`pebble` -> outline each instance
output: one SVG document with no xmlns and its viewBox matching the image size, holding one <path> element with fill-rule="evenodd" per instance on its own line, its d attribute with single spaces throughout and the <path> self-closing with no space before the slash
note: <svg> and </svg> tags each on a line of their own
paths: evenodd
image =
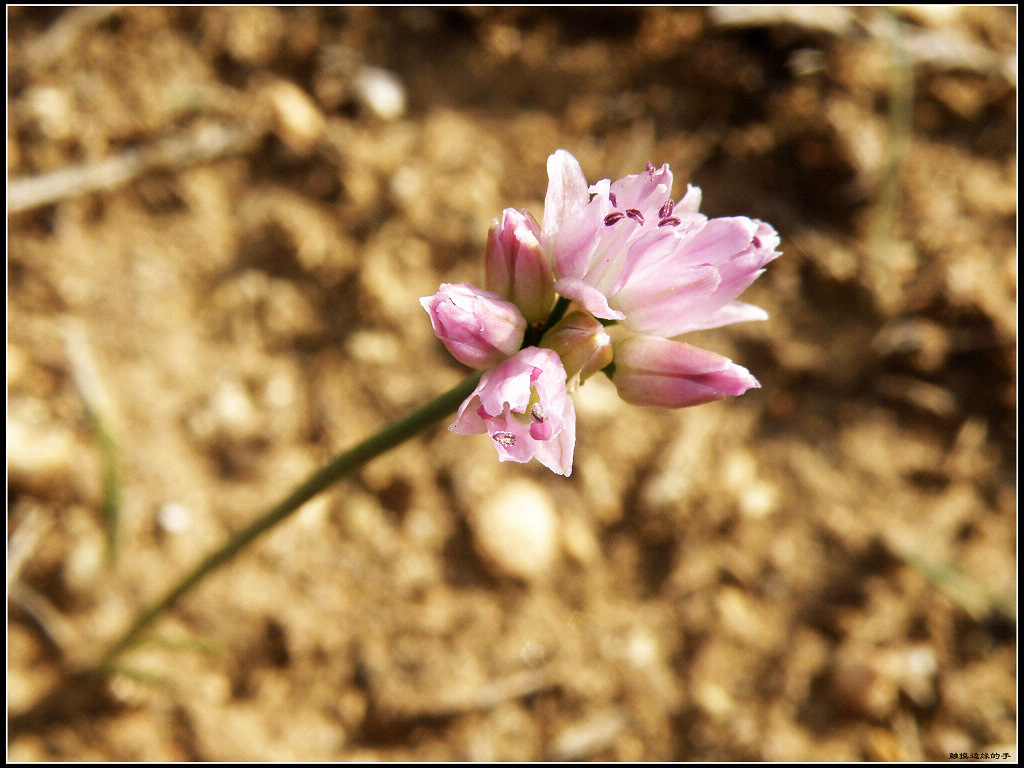
<svg viewBox="0 0 1024 768">
<path fill-rule="evenodd" d="M 186 531 L 192 526 L 193 518 L 191 510 L 183 504 L 172 502 L 168 502 L 161 506 L 157 514 L 157 522 L 161 529 L 169 533 L 181 533 Z"/>
<path fill-rule="evenodd" d="M 550 758 L 555 761 L 576 761 L 588 758 L 611 747 L 627 724 L 625 716 L 619 710 L 610 709 L 597 712 L 563 729 L 555 738 L 551 747 Z"/>
<path fill-rule="evenodd" d="M 212 394 L 206 407 L 192 416 L 187 423 L 195 436 L 204 441 L 213 441 L 224 438 L 230 440 L 241 441 L 260 435 L 261 425 L 257 409 L 249 395 L 244 383 L 236 379 L 222 379 Z"/>
<path fill-rule="evenodd" d="M 886 666 L 884 655 L 879 653 L 874 654 L 840 647 L 832 668 L 831 691 L 833 700 L 850 714 L 869 717 L 881 721 L 890 716 L 898 704 L 899 688 Z"/>
<path fill-rule="evenodd" d="M 264 94 L 270 104 L 274 114 L 278 135 L 284 144 L 299 155 L 304 155 L 310 153 L 323 135 L 326 122 L 314 100 L 298 86 L 285 80 L 276 80 L 265 86 Z"/>
<path fill-rule="evenodd" d="M 560 530 L 559 519 L 552 499 L 539 485 L 525 480 L 516 480 L 497 487 L 488 495 L 470 516 L 470 524 L 477 551 L 497 575 L 530 581 L 538 579 L 551 570 L 559 553 Z"/>
<path fill-rule="evenodd" d="M 354 77 L 353 86 L 357 97 L 362 104 L 380 120 L 391 121 L 403 116 L 406 108 L 406 93 L 404 85 L 398 77 L 387 70 L 375 67 L 365 67 Z"/>
<path fill-rule="evenodd" d="M 43 495 L 52 494 L 55 488 L 67 488 L 74 485 L 74 477 L 80 462 L 75 458 L 81 455 L 81 448 L 70 430 L 56 423 L 40 424 L 10 416 L 7 423 L 7 466 L 9 483 Z"/>
<path fill-rule="evenodd" d="M 65 557 L 62 570 L 63 580 L 69 590 L 85 595 L 90 594 L 105 576 L 106 537 L 103 529 L 96 520 L 91 519 L 91 511 L 79 507 L 76 511 L 77 522 L 72 523 L 67 531 L 74 541 L 73 546 Z"/>
<path fill-rule="evenodd" d="M 211 410 L 218 425 L 228 434 L 241 437 L 249 435 L 252 430 L 252 424 L 256 416 L 256 410 L 243 384 L 236 380 L 226 380 L 221 382 L 211 402 Z"/>
</svg>

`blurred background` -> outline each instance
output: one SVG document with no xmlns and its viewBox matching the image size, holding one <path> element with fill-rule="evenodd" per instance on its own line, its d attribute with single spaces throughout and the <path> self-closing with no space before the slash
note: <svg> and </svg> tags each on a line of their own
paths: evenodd
<svg viewBox="0 0 1024 768">
<path fill-rule="evenodd" d="M 606 760 L 947 760 L 951 753 L 1016 757 L 1016 9 L 1011 7 L 823 8 L 8 8 L 8 758 L 15 760 Z M 547 156 L 558 147 L 577 155 L 590 182 L 670 162 L 680 198 L 688 181 L 703 188 L 705 214 L 761 217 L 779 230 L 784 254 L 742 298 L 768 309 L 772 319 L 686 337 L 749 368 L 764 387 L 729 401 L 671 413 L 628 407 L 600 375 L 580 389 L 575 470 L 568 480 L 533 465 L 500 464 L 486 437 L 454 437 L 440 425 L 324 493 L 189 595 L 103 686 L 77 690 L 61 673 L 86 662 L 201 557 L 332 455 L 460 381 L 466 372 L 435 339 L 418 300 L 443 282 L 480 282 L 486 230 L 507 205 L 543 213 Z"/>
</svg>

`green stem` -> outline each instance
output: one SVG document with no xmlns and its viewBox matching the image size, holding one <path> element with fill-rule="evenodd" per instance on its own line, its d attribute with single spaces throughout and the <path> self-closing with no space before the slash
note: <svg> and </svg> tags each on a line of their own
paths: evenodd
<svg viewBox="0 0 1024 768">
<path fill-rule="evenodd" d="M 548 331 L 561 320 L 565 313 L 571 303 L 571 300 L 560 295 L 551 313 L 537 334 L 538 342 L 544 335 Z"/>
<path fill-rule="evenodd" d="M 115 659 L 135 644 L 146 629 L 158 618 L 201 582 L 206 576 L 229 561 L 253 540 L 294 513 L 306 502 L 353 470 L 420 433 L 456 409 L 475 388 L 482 374 L 475 374 L 447 392 L 338 456 L 312 475 L 281 501 L 267 510 L 248 526 L 230 536 L 222 546 L 203 560 L 159 601 L 140 612 L 125 633 L 104 652 L 94 671 L 109 672 Z"/>
</svg>

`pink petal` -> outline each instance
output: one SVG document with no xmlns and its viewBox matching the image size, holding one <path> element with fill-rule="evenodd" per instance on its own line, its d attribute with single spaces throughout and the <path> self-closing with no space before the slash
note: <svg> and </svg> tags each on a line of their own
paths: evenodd
<svg viewBox="0 0 1024 768">
<path fill-rule="evenodd" d="M 595 190 L 593 200 L 564 217 L 558 230 L 544 241 L 552 258 L 555 277 L 583 277 L 589 269 L 596 250 L 601 246 L 604 239 L 614 234 L 604 223 L 604 218 L 611 209 L 611 204 L 608 199 L 607 190 L 608 181 L 604 180 L 590 189 Z"/>
<path fill-rule="evenodd" d="M 740 394 L 759 385 L 746 369 L 721 356 L 706 350 L 686 344 L 655 337 L 630 337 L 616 346 L 614 381 L 621 397 L 633 405 L 676 408 L 701 404 Z"/>
<path fill-rule="evenodd" d="M 644 213 L 645 217 L 656 219 L 658 210 L 670 198 L 673 179 L 669 166 L 665 164 L 659 169 L 626 176 L 611 184 L 611 192 L 616 195 L 617 206 L 618 210 L 637 209 Z"/>
<path fill-rule="evenodd" d="M 552 471 L 567 477 L 571 475 L 573 463 L 576 427 L 576 420 L 574 406 L 571 398 L 566 397 L 565 402 L 565 409 L 561 415 L 562 421 L 562 429 L 555 438 L 540 444 L 535 455 L 539 462 Z"/>
<path fill-rule="evenodd" d="M 558 294 L 566 298 L 577 301 L 595 316 L 604 319 L 623 320 L 627 316 L 623 313 L 611 308 L 605 295 L 589 284 L 581 279 L 573 278 L 564 278 L 555 282 L 555 289 Z"/>
<path fill-rule="evenodd" d="M 559 149 L 548 158 L 547 165 L 549 183 L 545 199 L 545 206 L 542 229 L 542 241 L 548 243 L 560 229 L 563 221 L 572 213 L 586 205 L 589 200 L 588 185 L 579 163 L 574 156 L 565 150 Z"/>
<path fill-rule="evenodd" d="M 467 435 L 472 434 L 480 434 L 487 431 L 486 423 L 477 411 L 481 408 L 478 394 L 482 385 L 478 385 L 473 394 L 463 402 L 458 411 L 455 422 L 448 429 L 457 434 Z"/>
<path fill-rule="evenodd" d="M 745 217 L 711 219 L 705 225 L 685 246 L 685 259 L 692 263 L 720 264 L 743 252 L 749 247 L 757 229 L 757 224 Z"/>
<path fill-rule="evenodd" d="M 678 216 L 682 213 L 698 213 L 702 198 L 701 188 L 688 184 L 687 194 L 675 205 L 674 214 Z"/>
<path fill-rule="evenodd" d="M 689 306 L 705 301 L 714 294 L 720 284 L 721 279 L 717 270 L 711 266 L 699 266 L 681 270 L 670 279 L 664 278 L 660 281 L 652 280 L 636 285 L 629 283 L 614 299 L 615 308 L 624 313 L 626 326 L 639 333 L 666 336 L 679 335 L 675 330 L 681 317 L 685 317 Z"/>
<path fill-rule="evenodd" d="M 716 328 L 735 323 L 768 319 L 768 313 L 759 307 L 739 301 L 732 301 L 712 312 L 692 312 L 693 318 L 687 323 L 688 316 L 680 317 L 678 323 L 664 326 L 673 330 L 670 336 L 675 336 L 693 331 Z"/>
</svg>

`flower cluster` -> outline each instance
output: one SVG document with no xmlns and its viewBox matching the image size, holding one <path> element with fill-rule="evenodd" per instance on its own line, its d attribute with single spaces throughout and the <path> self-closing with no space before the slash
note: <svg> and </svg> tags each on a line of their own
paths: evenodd
<svg viewBox="0 0 1024 768">
<path fill-rule="evenodd" d="M 474 393 L 462 404 L 451 430 L 460 434 L 489 434 L 502 461 L 528 462 L 533 457 L 555 472 L 570 475 L 575 439 L 575 413 L 570 394 L 585 379 L 601 370 L 611 378 L 623 400 L 635 405 L 675 408 L 712 402 L 760 386 L 748 370 L 717 354 L 674 340 L 686 332 L 768 317 L 763 309 L 735 300 L 778 254 L 779 237 L 769 224 L 744 217 L 708 218 L 698 212 L 701 192 L 691 185 L 678 203 L 671 198 L 672 176 L 668 164 L 614 181 L 605 179 L 589 187 L 577 159 L 560 149 L 547 160 L 549 183 L 541 225 L 526 211 L 506 209 L 490 230 L 485 257 L 485 290 L 469 284 L 444 284 L 435 295 L 421 299 L 437 336 L 460 362 L 484 372 Z"/>
</svg>

